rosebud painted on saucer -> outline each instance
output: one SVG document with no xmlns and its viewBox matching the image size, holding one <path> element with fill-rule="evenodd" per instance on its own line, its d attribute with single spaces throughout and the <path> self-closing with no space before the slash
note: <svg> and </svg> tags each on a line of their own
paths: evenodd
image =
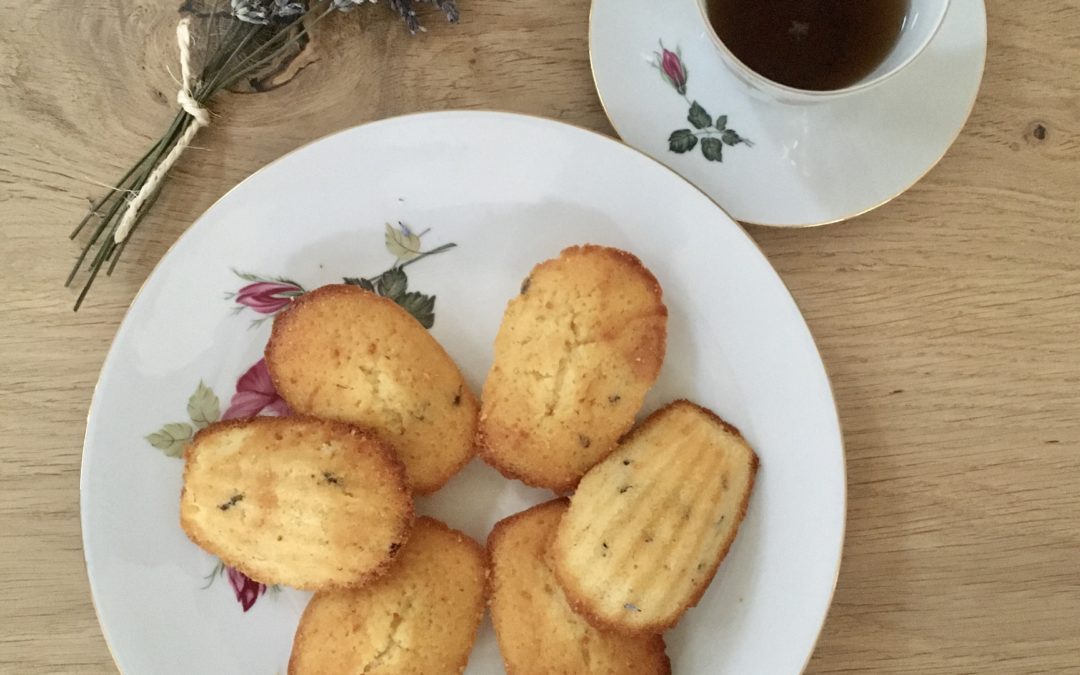
<svg viewBox="0 0 1080 675">
<path fill-rule="evenodd" d="M 674 52 L 663 47 L 661 42 L 661 51 L 656 53 L 656 61 L 654 65 L 659 69 L 664 80 L 673 86 L 679 94 L 686 95 L 687 70 L 681 59 L 681 55 L 678 51 Z"/>
</svg>

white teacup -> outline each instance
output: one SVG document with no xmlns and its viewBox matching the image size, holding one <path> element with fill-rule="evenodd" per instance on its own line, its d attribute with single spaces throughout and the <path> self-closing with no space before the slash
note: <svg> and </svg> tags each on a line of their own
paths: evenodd
<svg viewBox="0 0 1080 675">
<path fill-rule="evenodd" d="M 711 37 L 727 67 L 741 80 L 758 92 L 773 100 L 795 103 L 806 103 L 833 100 L 872 88 L 904 69 L 924 50 L 934 36 L 944 20 L 950 0 L 910 0 L 897 40 L 890 52 L 877 67 L 858 81 L 843 88 L 828 90 L 810 90 L 788 86 L 767 78 L 748 67 L 731 52 L 718 36 L 707 15 L 706 0 L 694 0 L 698 5 L 705 30 Z"/>
</svg>

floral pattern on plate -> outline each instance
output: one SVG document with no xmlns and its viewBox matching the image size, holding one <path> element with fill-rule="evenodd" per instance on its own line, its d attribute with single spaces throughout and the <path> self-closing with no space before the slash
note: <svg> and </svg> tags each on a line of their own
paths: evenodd
<svg viewBox="0 0 1080 675">
<path fill-rule="evenodd" d="M 220 399 L 213 389 L 200 380 L 187 402 L 187 421 L 167 423 L 144 438 L 167 457 L 182 458 L 185 449 L 198 431 L 217 421 L 261 415 L 287 416 L 291 411 L 276 390 L 264 359 L 259 359 L 238 377 L 230 404 L 222 414 Z M 388 269 L 372 277 L 343 277 L 343 283 L 358 286 L 394 301 L 415 317 L 424 327 L 430 329 L 434 324 L 435 296 L 408 290 L 408 278 L 403 268 L 428 256 L 444 252 L 457 245 L 451 242 L 427 251 L 422 250 L 421 239 L 429 230 L 417 233 L 400 221 L 397 226 L 387 224 L 384 237 L 385 247 L 396 259 Z M 256 327 L 275 315 L 307 292 L 299 283 L 284 277 L 273 277 L 234 271 L 236 275 L 248 283 L 235 292 L 226 293 L 226 298 L 234 302 L 233 313 L 238 314 L 247 310 L 262 316 L 253 319 L 250 327 Z M 219 561 L 207 576 L 203 589 L 210 588 L 218 577 L 225 576 L 244 612 L 251 609 L 269 588 Z"/>
</svg>

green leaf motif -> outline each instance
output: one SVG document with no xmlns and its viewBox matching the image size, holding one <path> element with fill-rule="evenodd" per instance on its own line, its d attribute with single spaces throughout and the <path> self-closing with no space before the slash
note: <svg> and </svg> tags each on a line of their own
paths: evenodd
<svg viewBox="0 0 1080 675">
<path fill-rule="evenodd" d="M 716 119 L 715 124 L 715 128 L 719 131 L 725 131 L 728 117 L 727 115 L 721 115 Z"/>
<path fill-rule="evenodd" d="M 394 227 L 387 222 L 385 234 L 385 242 L 387 250 L 400 262 L 408 261 L 417 257 L 421 254 L 421 242 L 420 237 L 403 224 L 399 224 L 399 228 Z"/>
<path fill-rule="evenodd" d="M 170 423 L 164 425 L 161 429 L 146 436 L 146 440 L 154 447 L 163 452 L 167 457 L 178 457 L 182 456 L 184 449 L 194 436 L 195 429 L 188 423 Z"/>
<path fill-rule="evenodd" d="M 201 588 L 201 590 L 206 590 L 212 585 L 216 578 L 222 575 L 225 571 L 225 565 L 219 558 L 213 569 L 209 574 L 203 577 L 206 582 Z"/>
<path fill-rule="evenodd" d="M 296 290 L 283 292 L 290 297 L 297 297 L 305 292 L 302 286 L 293 280 L 288 278 L 279 276 L 275 277 L 268 277 L 246 272 L 242 272 L 232 267 L 231 271 L 238 277 L 243 280 L 251 282 L 271 282 L 285 284 L 296 287 Z"/>
<path fill-rule="evenodd" d="M 723 145 L 720 139 L 713 137 L 702 138 L 701 145 L 702 153 L 707 160 L 720 162 L 723 162 L 722 153 Z"/>
<path fill-rule="evenodd" d="M 400 297 L 406 292 L 408 283 L 407 277 L 404 271 L 399 267 L 392 267 L 380 276 L 375 286 L 376 292 L 380 295 L 387 297 L 396 301 Z"/>
<path fill-rule="evenodd" d="M 687 129 L 681 129 L 673 132 L 669 138 L 669 149 L 674 152 L 680 154 L 685 153 L 693 149 L 696 145 L 698 140 L 691 130 Z"/>
<path fill-rule="evenodd" d="M 721 137 L 723 142 L 729 146 L 733 146 L 744 141 L 734 130 L 729 129 L 724 131 Z"/>
<path fill-rule="evenodd" d="M 433 326 L 435 317 L 434 316 L 435 296 L 428 296 L 418 292 L 409 292 L 393 299 L 398 304 L 412 315 L 424 328 L 429 329 Z"/>
<path fill-rule="evenodd" d="M 343 280 L 345 284 L 354 285 L 371 292 L 375 292 L 375 286 L 371 281 L 365 278 L 355 277 L 344 277 Z"/>
<path fill-rule="evenodd" d="M 187 404 L 188 414 L 196 429 L 201 429 L 216 421 L 220 418 L 220 402 L 218 398 L 210 388 L 200 381 L 195 391 L 190 397 Z"/>
<path fill-rule="evenodd" d="M 687 119 L 696 129 L 703 129 L 712 125 L 712 118 L 702 106 L 695 100 L 691 105 Z"/>
</svg>

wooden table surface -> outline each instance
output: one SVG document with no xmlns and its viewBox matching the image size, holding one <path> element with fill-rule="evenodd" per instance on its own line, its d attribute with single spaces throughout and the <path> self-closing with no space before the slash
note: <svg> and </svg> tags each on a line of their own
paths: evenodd
<svg viewBox="0 0 1080 675">
<path fill-rule="evenodd" d="M 943 161 L 914 188 L 886 206 L 846 223 L 806 230 L 748 228 L 791 289 L 817 340 L 834 384 L 846 440 L 849 501 L 844 557 L 836 597 L 808 672 L 1080 672 L 1080 39 L 1080 2 L 1074 0 L 990 1 L 989 57 L 981 94 L 965 130 Z M 218 116 L 180 163 L 114 277 L 99 282 L 83 311 L 72 314 L 73 292 L 61 284 L 77 249 L 65 237 L 104 183 L 116 179 L 172 119 L 175 103 L 175 3 L 124 0 L 40 1 L 0 0 L 0 307 L 0 673 L 114 672 L 92 608 L 82 557 L 79 518 L 79 466 L 86 411 L 103 357 L 134 293 L 171 242 L 226 190 L 275 157 L 333 131 L 399 113 L 452 108 L 500 109 L 548 116 L 612 135 L 594 90 L 587 57 L 587 0 L 460 0 L 465 20 L 454 28 L 428 17 L 429 34 L 413 40 L 378 6 L 337 19 L 317 36 L 318 60 L 285 86 L 267 93 L 224 95 L 213 107 Z"/>
</svg>

